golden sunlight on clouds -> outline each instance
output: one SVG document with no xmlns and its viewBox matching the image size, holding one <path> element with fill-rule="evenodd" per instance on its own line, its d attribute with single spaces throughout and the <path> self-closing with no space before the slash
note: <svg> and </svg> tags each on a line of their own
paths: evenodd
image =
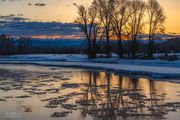
<svg viewBox="0 0 180 120">
<path fill-rule="evenodd" d="M 31 37 L 31 38 L 38 39 L 79 39 L 83 37 L 80 35 L 34 35 L 32 36 Z"/>
<path fill-rule="evenodd" d="M 29 18 L 34 21 L 50 21 L 69 22 L 73 22 L 75 17 L 77 16 L 77 10 L 75 6 L 73 5 L 74 3 L 79 4 L 77 5 L 83 4 L 87 6 L 91 4 L 90 3 L 94 0 L 39 0 L 39 2 L 41 2 L 45 4 L 45 6 L 38 6 L 32 5 L 30 6 L 28 5 L 29 3 L 34 4 L 38 2 L 35 0 L 22 0 L 20 1 L 16 1 L 10 2 L 6 1 L 4 2 L 0 2 L 0 15 L 4 15 L 15 14 L 15 15 L 19 14 L 23 14 L 23 17 Z M 162 6 L 163 7 L 167 17 L 166 26 L 167 29 L 166 32 L 173 32 L 180 33 L 180 0 L 158 0 L 159 2 Z M 144 0 L 146 1 L 148 0 Z"/>
<path fill-rule="evenodd" d="M 60 4 L 47 3 L 50 5 L 45 7 L 47 7 L 47 9 L 43 8 L 45 10 L 43 10 L 45 14 L 40 14 L 42 15 L 36 18 L 40 18 L 38 19 L 45 21 L 54 21 L 69 22 L 73 22 L 75 17 L 77 16 L 77 11 L 75 6 L 73 6 L 73 3 L 79 4 L 83 4 L 87 6 L 91 3 L 92 0 L 73 0 L 75 1 L 69 0 L 72 2 L 63 3 L 63 2 Z M 158 0 L 161 5 L 164 9 L 164 11 L 167 17 L 166 24 L 166 32 L 175 32 L 180 33 L 180 9 L 179 4 L 180 6 L 180 0 Z"/>
</svg>

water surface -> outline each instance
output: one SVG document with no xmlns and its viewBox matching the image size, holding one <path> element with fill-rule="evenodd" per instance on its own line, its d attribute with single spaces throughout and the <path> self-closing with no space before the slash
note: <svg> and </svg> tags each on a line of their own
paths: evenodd
<svg viewBox="0 0 180 120">
<path fill-rule="evenodd" d="M 136 119 L 141 120 L 145 119 L 150 120 L 163 119 L 176 120 L 180 120 L 180 85 L 177 79 L 177 83 L 157 80 L 151 80 L 144 78 L 132 78 L 125 76 L 121 76 L 111 73 L 81 69 L 39 66 L 33 65 L 0 65 L 0 120 L 37 120 L 41 119 L 48 120 L 102 120 L 122 120 L 120 119 L 132 120 Z"/>
</svg>

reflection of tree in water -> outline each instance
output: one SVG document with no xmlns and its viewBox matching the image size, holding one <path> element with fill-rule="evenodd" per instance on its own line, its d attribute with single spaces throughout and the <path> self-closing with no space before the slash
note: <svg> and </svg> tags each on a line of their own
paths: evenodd
<svg viewBox="0 0 180 120">
<path fill-rule="evenodd" d="M 112 120 L 120 118 L 135 117 L 151 117 L 151 116 L 161 118 L 165 115 L 165 111 L 163 105 L 162 106 L 163 102 L 164 99 L 159 99 L 157 96 L 155 86 L 155 82 L 150 80 L 148 85 L 150 89 L 150 98 L 149 98 L 143 94 L 143 89 L 140 89 L 141 86 L 139 84 L 139 79 L 133 79 L 121 77 L 120 76 L 116 78 L 117 82 L 115 82 L 115 79 L 112 79 L 112 75 L 108 73 L 105 76 L 105 78 L 101 78 L 99 74 L 95 72 L 90 72 L 89 74 L 88 72 L 89 78 L 87 82 L 83 84 L 84 86 L 82 90 L 81 100 L 78 103 L 83 106 L 83 110 L 82 115 L 85 116 L 87 115 L 85 114 L 89 114 L 96 118 L 104 119 L 108 119 Z M 104 82 L 98 82 L 103 80 L 105 79 L 105 85 Z"/>
<path fill-rule="evenodd" d="M 157 91 L 155 87 L 156 85 L 155 81 L 151 80 L 149 80 L 150 96 L 150 104 L 148 109 L 151 113 L 152 114 L 159 118 L 162 117 L 163 117 L 164 114 L 166 114 L 166 109 L 165 111 L 164 104 L 165 104 L 163 100 L 165 99 L 165 95 L 158 96 Z"/>
</svg>

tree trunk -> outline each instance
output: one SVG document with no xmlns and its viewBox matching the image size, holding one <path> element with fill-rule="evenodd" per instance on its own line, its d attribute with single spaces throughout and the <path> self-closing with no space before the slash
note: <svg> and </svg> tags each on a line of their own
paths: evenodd
<svg viewBox="0 0 180 120">
<path fill-rule="evenodd" d="M 123 47 L 121 37 L 120 37 L 118 41 L 118 52 L 119 58 L 123 58 L 124 57 L 123 54 Z"/>
</svg>

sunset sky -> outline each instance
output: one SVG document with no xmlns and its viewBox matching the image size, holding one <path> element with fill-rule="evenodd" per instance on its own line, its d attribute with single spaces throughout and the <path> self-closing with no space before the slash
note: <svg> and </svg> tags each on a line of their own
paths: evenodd
<svg viewBox="0 0 180 120">
<path fill-rule="evenodd" d="M 80 4 L 84 4 L 88 6 L 92 0 L 0 0 L 0 16 L 2 16 L 12 14 L 20 16 L 25 18 L 29 18 L 32 21 L 37 21 L 48 22 L 55 21 L 64 22 L 66 23 L 73 22 L 74 19 L 77 15 L 77 11 L 73 3 Z M 166 26 L 166 32 L 169 32 L 180 33 L 180 0 L 158 0 L 164 9 L 167 17 Z M 43 5 L 39 5 L 38 3 L 43 3 Z"/>
</svg>

